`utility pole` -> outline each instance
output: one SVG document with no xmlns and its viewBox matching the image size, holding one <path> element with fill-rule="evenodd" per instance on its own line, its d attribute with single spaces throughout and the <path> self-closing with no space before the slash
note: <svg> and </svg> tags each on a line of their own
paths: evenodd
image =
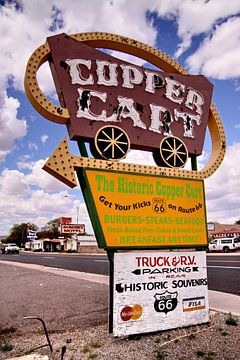
<svg viewBox="0 0 240 360">
<path fill-rule="evenodd" d="M 78 223 L 78 218 L 79 206 L 77 206 L 77 225 Z"/>
</svg>

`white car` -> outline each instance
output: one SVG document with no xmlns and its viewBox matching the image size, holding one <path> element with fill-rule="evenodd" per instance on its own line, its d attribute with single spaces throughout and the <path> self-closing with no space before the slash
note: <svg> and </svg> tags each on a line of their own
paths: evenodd
<svg viewBox="0 0 240 360">
<path fill-rule="evenodd" d="M 5 253 L 8 254 L 19 254 L 19 247 L 14 243 L 9 243 L 5 245 L 2 249 L 2 253 L 5 254 Z"/>
<path fill-rule="evenodd" d="M 211 240 L 208 247 L 209 251 L 222 251 L 226 253 L 232 251 L 236 251 L 234 250 L 240 249 L 240 239 L 239 237 L 231 238 L 229 237 L 225 237 L 227 238 L 223 238 L 215 239 Z"/>
</svg>

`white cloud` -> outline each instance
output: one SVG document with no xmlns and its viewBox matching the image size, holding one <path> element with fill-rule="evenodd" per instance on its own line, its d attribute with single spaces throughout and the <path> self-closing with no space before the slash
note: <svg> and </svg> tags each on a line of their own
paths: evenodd
<svg viewBox="0 0 240 360">
<path fill-rule="evenodd" d="M 31 164 L 31 173 L 27 175 L 26 176 L 26 182 L 30 185 L 34 185 L 46 191 L 57 191 L 66 190 L 68 187 L 54 177 L 50 175 L 44 170 L 42 168 L 47 159 L 43 160 L 41 159 Z"/>
<path fill-rule="evenodd" d="M 41 139 L 41 141 L 43 144 L 48 140 L 49 136 L 45 134 L 43 135 L 42 135 L 40 139 Z"/>
<path fill-rule="evenodd" d="M 203 42 L 199 48 L 187 60 L 187 65 L 191 73 L 201 73 L 207 76 L 219 79 L 227 79 L 240 76 L 240 66 L 238 61 L 240 54 L 240 37 L 239 39 L 240 25 L 239 13 L 240 11 L 240 4 L 239 0 L 232 0 L 227 2 L 224 0 L 212 0 L 208 1 L 204 0 L 195 1 L 183 0 L 180 2 L 177 0 L 160 1 L 156 0 L 151 2 L 151 9 L 157 11 L 158 16 L 176 20 L 177 30 L 177 34 L 181 40 L 175 53 L 176 58 L 180 56 L 191 46 L 193 37 L 202 34 L 204 38 Z"/>
<path fill-rule="evenodd" d="M 198 73 L 200 72 L 206 76 L 221 79 L 226 79 L 240 76 L 240 66 L 239 62 L 240 52 L 240 40 L 239 36 L 240 30 L 240 20 L 239 16 L 234 18 L 231 18 L 226 22 L 218 26 L 212 34 L 212 36 L 205 39 L 205 40 L 196 52 L 187 59 L 187 64 L 191 73 Z"/>
<path fill-rule="evenodd" d="M 156 166 L 156 164 L 153 159 L 152 153 L 150 152 L 141 151 L 137 150 L 130 150 L 127 156 L 123 161 L 127 163 L 147 165 L 150 166 Z"/>
<path fill-rule="evenodd" d="M 207 209 L 208 217 L 208 221 L 217 221 L 221 223 L 233 223 L 240 218 L 240 204 L 239 200 L 240 186 L 239 177 L 240 179 L 240 143 L 235 143 L 227 148 L 226 155 L 222 164 L 218 170 L 208 179 L 205 180 L 206 188 Z"/>
<path fill-rule="evenodd" d="M 69 203 L 68 199 L 66 200 L 64 193 L 65 192 L 56 193 L 52 193 L 52 194 L 48 193 L 43 190 L 37 190 L 32 193 L 32 205 L 33 203 L 35 209 L 40 213 L 44 213 L 59 214 L 59 208 L 61 208 L 67 204 L 65 203 Z"/>
<path fill-rule="evenodd" d="M 143 65 L 146 61 L 140 58 L 138 58 L 132 55 L 124 53 L 117 51 L 114 50 L 109 52 L 111 56 L 112 56 L 118 59 L 122 59 L 123 60 L 134 64 L 139 66 L 143 66 Z"/>
<path fill-rule="evenodd" d="M 146 11 L 149 7 L 149 2 L 144 0 L 132 1 L 121 0 L 115 1 L 106 1 L 90 0 L 87 2 L 80 2 L 76 0 L 71 2 L 71 9 L 65 0 L 61 1 L 58 1 L 58 8 L 62 11 L 65 27 L 69 33 L 74 33 L 79 32 L 79 19 L 81 19 L 81 32 L 86 31 L 101 31 L 117 33 L 123 35 L 134 38 L 143 42 L 153 44 L 156 36 L 156 31 L 152 28 L 151 24 L 147 23 L 145 16 Z M 79 17 L 75 15 L 79 13 Z"/>
<path fill-rule="evenodd" d="M 240 0 L 227 1 L 223 0 L 198 1 L 180 0 L 138 0 L 134 1 L 120 0 L 90 0 L 86 1 L 72 0 L 71 5 L 65 0 L 58 0 L 56 9 L 54 0 L 23 0 L 23 12 L 16 12 L 13 5 L 1 7 L 0 20 L 1 44 L 0 61 L 1 65 L 0 82 L 0 162 L 14 149 L 17 139 L 25 136 L 27 131 L 26 119 L 20 119 L 18 113 L 21 101 L 9 96 L 9 78 L 15 89 L 23 91 L 23 81 L 26 64 L 32 52 L 46 41 L 46 37 L 62 32 L 69 34 L 88 31 L 104 31 L 116 33 L 136 39 L 150 45 L 154 45 L 157 33 L 152 24 L 146 20 L 146 10 L 157 11 L 159 16 L 173 19 L 176 23 L 181 43 L 175 55 L 179 56 L 191 45 L 192 37 L 201 34 L 208 36 L 192 56 L 188 58 L 188 65 L 191 72 L 205 71 L 205 75 L 223 78 L 240 75 L 239 64 L 239 18 L 233 17 L 227 21 L 227 17 L 238 14 L 240 10 Z M 30 221 L 42 226 L 51 218 L 59 216 L 76 216 L 76 208 L 79 207 L 79 217 L 91 227 L 84 202 L 71 198 L 66 186 L 42 170 L 43 160 L 30 163 L 28 156 L 18 161 L 18 170 L 5 169 L 0 176 L 0 205 L 1 223 L 0 233 L 5 233 L 11 224 Z M 237 200 L 239 189 L 238 183 L 239 175 L 236 167 L 239 162 L 236 151 L 239 151 L 239 144 L 235 144 L 227 153 L 228 164 L 225 162 L 215 175 L 206 181 L 207 187 L 208 211 L 210 219 L 224 220 L 233 218 L 239 211 Z M 38 73 L 39 85 L 46 95 L 56 96 L 48 64 L 43 64 Z M 130 151 L 126 161 L 151 165 L 155 165 L 151 154 L 138 151 Z M 43 134 L 40 139 L 43 144 L 47 141 L 47 135 Z M 29 147 L 37 149 L 37 145 L 31 142 Z M 222 190 L 224 184 L 226 191 Z M 229 196 L 223 195 L 229 192 Z"/>
<path fill-rule="evenodd" d="M 30 162 L 31 156 L 27 155 L 23 155 L 25 156 L 21 156 L 19 161 L 17 163 L 17 168 L 20 170 L 29 169 L 27 170 L 32 170 L 32 169 L 34 165 L 34 163 L 32 162 Z"/>
<path fill-rule="evenodd" d="M 51 219 L 63 216 L 71 216 L 75 222 L 78 207 L 78 217 L 79 223 L 85 224 L 87 231 L 93 233 L 92 228 L 87 211 L 85 203 L 81 200 L 75 198 L 79 194 L 75 189 L 74 195 L 69 191 L 67 187 L 45 172 L 41 168 L 44 162 L 42 159 L 37 162 L 29 165 L 28 170 L 31 169 L 31 173 L 26 175 L 22 171 L 5 169 L 0 176 L 0 215 L 1 219 L 0 230 L 0 234 L 7 234 L 12 226 L 23 222 L 31 222 L 37 225 L 39 228 L 45 225 Z M 55 191 L 50 193 L 50 190 Z"/>
<path fill-rule="evenodd" d="M 187 49 L 188 49 L 191 44 L 193 36 L 210 32 L 215 24 L 223 19 L 225 19 L 230 16 L 237 15 L 240 10 L 240 5 L 239 0 L 232 0 L 227 2 L 224 0 L 200 0 L 196 1 L 182 0 L 181 2 L 178 0 L 169 0 L 163 1 L 155 0 L 150 2 L 149 7 L 157 12 L 160 17 L 165 17 L 171 19 L 175 19 L 178 29 L 177 33 L 181 41 L 175 54 L 177 58 Z"/>
<path fill-rule="evenodd" d="M 234 80 L 233 84 L 234 82 L 235 91 L 240 91 L 240 83 L 239 79 L 234 79 Z"/>
<path fill-rule="evenodd" d="M 28 145 L 29 150 L 37 150 L 38 149 L 38 145 L 35 143 L 31 141 L 30 142 L 29 140 Z"/>
<path fill-rule="evenodd" d="M 25 120 L 17 118 L 17 112 L 20 105 L 18 100 L 8 96 L 6 90 L 9 86 L 8 79 L 11 78 L 11 83 L 17 90 L 23 90 L 25 68 L 28 60 L 33 51 L 39 46 L 45 43 L 47 37 L 60 32 L 65 32 L 69 34 L 90 31 L 101 31 L 112 32 L 135 38 L 149 44 L 154 44 L 156 37 L 156 32 L 152 25 L 148 23 L 145 17 L 145 13 L 148 7 L 148 2 L 143 0 L 139 1 L 137 7 L 135 2 L 129 2 L 125 0 L 117 1 L 102 1 L 90 0 L 86 2 L 75 0 L 71 1 L 71 7 L 66 0 L 60 0 L 56 3 L 52 0 L 30 0 L 32 1 L 22 0 L 22 10 L 17 11 L 13 3 L 9 3 L 1 6 L 0 21 L 1 44 L 0 61 L 1 65 L 0 84 L 0 91 L 3 90 L 0 99 L 0 162 L 3 161 L 15 146 L 15 140 L 25 136 L 27 131 L 27 125 Z M 37 73 L 40 87 L 45 94 L 49 97 L 56 97 L 56 93 L 54 87 L 52 77 L 47 63 L 41 67 Z"/>
<path fill-rule="evenodd" d="M 30 190 L 26 181 L 24 174 L 18 171 L 19 170 L 14 170 L 4 169 L 2 173 L 1 180 L 0 178 L 1 190 L 2 192 L 7 195 L 15 195 L 22 196 L 28 194 Z"/>
<path fill-rule="evenodd" d="M 37 73 L 37 78 L 41 91 L 54 103 L 59 104 L 59 102 L 57 96 L 53 79 L 49 66 L 47 62 L 45 62 L 39 69 Z"/>
<path fill-rule="evenodd" d="M 1 62 L 1 75 L 6 79 L 11 75 L 15 88 L 22 89 L 23 91 L 23 81 L 26 64 L 32 52 L 40 45 L 44 43 L 46 39 L 46 35 L 50 33 L 49 28 L 52 22 L 51 18 L 53 1 L 44 1 L 40 2 L 35 0 L 31 1 L 23 0 L 23 12 L 15 10 L 14 4 L 1 7 L 1 12 L 0 31 L 2 35 L 1 50 L 0 58 Z"/>
<path fill-rule="evenodd" d="M 184 0 L 183 5 L 179 9 L 178 30 L 178 34 L 183 40 L 178 49 L 176 56 L 180 56 L 182 52 L 186 50 L 191 43 L 191 38 L 196 35 L 209 32 L 212 28 L 218 21 L 233 15 L 237 14 L 240 10 L 240 4 L 238 0 L 231 1 L 226 4 L 225 0 L 198 1 L 199 2 L 188 1 Z"/>
<path fill-rule="evenodd" d="M 0 135 L 0 162 L 5 160 L 6 156 L 14 149 L 15 145 L 15 140 L 22 137 L 26 135 L 26 121 L 21 119 L 17 119 L 17 112 L 20 105 L 19 101 L 12 97 L 8 97 L 5 95 L 0 96 L 0 130 L 1 128 Z M 0 86 L 1 89 L 1 83 Z"/>
<path fill-rule="evenodd" d="M 23 12 L 16 12 L 14 6 L 2 7 L 0 27 L 0 31 L 4 40 L 1 45 L 1 71 L 3 78 L 7 78 L 11 74 L 16 88 L 23 89 L 23 77 L 28 58 L 35 49 L 46 41 L 46 37 L 61 32 L 65 32 L 71 34 L 79 32 L 79 24 L 81 24 L 81 32 L 101 31 L 118 33 L 126 36 L 131 37 L 149 44 L 154 44 L 156 37 L 156 32 L 152 25 L 148 23 L 145 17 L 145 13 L 148 8 L 148 1 L 138 1 L 138 7 L 134 1 L 130 2 L 125 0 L 121 1 L 102 1 L 90 0 L 87 2 L 81 2 L 77 0 L 71 0 L 71 7 L 66 0 L 59 0 L 57 3 L 58 14 L 56 17 L 56 8 L 54 0 L 42 0 L 39 4 L 38 0 L 27 1 L 23 0 Z M 41 75 L 43 90 L 47 92 L 53 89 L 53 85 L 52 78 L 45 68 Z M 53 23 L 62 25 L 60 28 L 56 26 L 52 27 Z M 62 21 L 54 21 L 57 17 L 62 19 Z"/>
</svg>

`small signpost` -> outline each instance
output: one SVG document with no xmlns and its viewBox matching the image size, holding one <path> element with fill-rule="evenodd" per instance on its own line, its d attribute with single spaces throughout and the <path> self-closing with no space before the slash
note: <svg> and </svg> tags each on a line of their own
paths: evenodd
<svg viewBox="0 0 240 360">
<path fill-rule="evenodd" d="M 32 230 L 27 228 L 27 237 L 28 241 L 35 241 L 37 238 L 36 230 Z"/>
<path fill-rule="evenodd" d="M 110 279 L 109 330 L 116 336 L 151 332 L 208 322 L 208 297 L 205 249 L 208 243 L 204 187 L 204 179 L 212 175 L 220 165 L 224 157 L 226 145 L 224 130 L 217 112 L 211 101 L 212 85 L 205 77 L 188 75 L 182 67 L 162 52 L 129 38 L 107 33 L 82 33 L 73 35 L 62 34 L 51 37 L 32 54 L 27 65 L 25 79 L 26 92 L 33 106 L 47 119 L 67 126 L 70 139 L 78 142 L 81 157 L 70 154 L 67 139 L 63 139 L 45 164 L 44 169 L 70 187 L 76 186 L 75 170 L 81 187 L 99 246 L 107 251 L 110 265 Z M 36 72 L 45 61 L 49 61 L 61 106 L 54 105 L 44 95 L 38 85 Z M 160 70 L 153 70 L 137 66 L 115 58 L 96 48 L 119 50 L 142 58 Z M 126 157 L 131 148 L 151 152 L 157 166 L 148 166 L 118 162 Z M 197 170 L 197 158 L 202 152 L 207 126 L 212 140 L 212 152 L 208 162 L 201 170 Z M 76 225 L 62 223 L 62 232 L 76 232 Z M 187 159 L 191 160 L 192 170 L 184 169 Z M 89 158 L 84 142 L 88 143 L 93 157 Z M 78 225 L 78 231 L 84 231 L 84 225 Z"/>
<path fill-rule="evenodd" d="M 206 257 L 204 251 L 186 252 L 132 251 L 125 253 L 121 252 L 114 254 L 114 293 L 113 316 L 113 334 L 116 336 L 143 333 L 169 329 L 203 323 L 209 321 L 208 310 L 208 295 L 207 278 Z"/>
<path fill-rule="evenodd" d="M 61 226 L 61 234 L 85 234 L 85 225 L 83 224 L 72 224 L 62 223 Z"/>
</svg>

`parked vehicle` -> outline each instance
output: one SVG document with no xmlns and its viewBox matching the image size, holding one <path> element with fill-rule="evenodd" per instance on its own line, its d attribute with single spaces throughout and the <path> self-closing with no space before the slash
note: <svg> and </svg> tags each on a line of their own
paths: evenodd
<svg viewBox="0 0 240 360">
<path fill-rule="evenodd" d="M 19 247 L 14 243 L 9 243 L 5 245 L 2 249 L 2 253 L 5 254 L 5 253 L 8 254 L 19 254 Z"/>
<path fill-rule="evenodd" d="M 232 251 L 236 251 L 234 250 L 240 249 L 240 239 L 239 237 L 229 238 L 231 237 L 227 237 L 225 238 L 220 238 L 211 240 L 208 247 L 209 251 L 222 251 L 226 253 Z"/>
</svg>

